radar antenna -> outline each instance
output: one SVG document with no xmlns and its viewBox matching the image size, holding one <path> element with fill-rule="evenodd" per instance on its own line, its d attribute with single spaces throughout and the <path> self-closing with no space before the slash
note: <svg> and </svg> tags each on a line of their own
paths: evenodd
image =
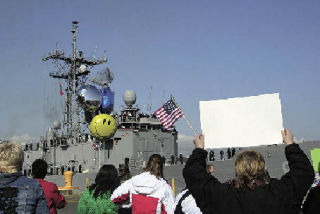
<svg viewBox="0 0 320 214">
<path fill-rule="evenodd" d="M 149 93 L 149 95 L 147 107 L 147 111 L 150 115 L 151 113 L 152 103 L 151 102 L 152 88 L 152 86 L 150 86 Z"/>
<path fill-rule="evenodd" d="M 108 67 L 104 70 L 96 73 L 93 78 L 90 79 L 91 82 L 95 84 L 99 85 L 103 87 L 108 87 L 108 85 L 112 82 L 114 78 L 114 74 L 112 73 Z"/>
<path fill-rule="evenodd" d="M 76 42 L 77 38 L 78 21 L 73 21 L 71 33 L 72 33 L 72 56 L 66 56 L 62 50 L 56 50 L 50 53 L 41 60 L 45 61 L 52 60 L 54 65 L 57 69 L 57 72 L 50 72 L 49 75 L 51 77 L 65 80 L 67 86 L 65 90 L 66 94 L 65 104 L 64 127 L 66 127 L 67 137 L 73 139 L 73 142 L 78 141 L 75 139 L 79 139 L 81 129 L 80 124 L 80 112 L 79 107 L 76 100 L 76 93 L 81 82 L 81 79 L 85 78 L 90 72 L 87 68 L 92 68 L 97 65 L 102 64 L 107 62 L 107 58 L 105 56 L 100 59 L 93 58 L 89 59 L 84 57 L 82 52 L 77 50 Z"/>
<path fill-rule="evenodd" d="M 96 45 L 94 52 L 93 59 L 97 58 L 96 57 L 96 53 L 98 48 L 98 45 Z"/>
</svg>

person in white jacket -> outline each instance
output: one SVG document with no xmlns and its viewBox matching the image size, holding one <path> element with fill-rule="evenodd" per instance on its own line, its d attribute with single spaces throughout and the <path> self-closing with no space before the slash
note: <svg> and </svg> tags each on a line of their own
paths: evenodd
<svg viewBox="0 0 320 214">
<path fill-rule="evenodd" d="M 185 189 L 177 195 L 175 203 L 175 213 L 194 214 L 202 214 L 201 210 L 200 209 L 197 205 L 195 200 L 188 189 Z"/>
<path fill-rule="evenodd" d="M 115 190 L 111 196 L 112 201 L 117 204 L 120 204 L 126 200 L 130 200 L 132 207 L 132 214 L 143 213 L 171 214 L 175 212 L 174 211 L 175 205 L 173 192 L 171 188 L 163 178 L 163 158 L 158 154 L 154 154 L 150 156 L 145 172 L 133 177 L 126 181 Z"/>
</svg>

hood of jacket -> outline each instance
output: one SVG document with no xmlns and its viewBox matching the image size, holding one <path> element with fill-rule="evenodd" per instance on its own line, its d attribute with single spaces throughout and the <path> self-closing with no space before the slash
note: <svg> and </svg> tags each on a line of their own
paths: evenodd
<svg viewBox="0 0 320 214">
<path fill-rule="evenodd" d="M 139 194 L 148 195 L 152 194 L 154 193 L 164 185 L 167 183 L 161 178 L 158 179 L 157 177 L 153 175 L 148 172 L 144 172 L 132 178 L 132 182 L 134 190 Z"/>
<path fill-rule="evenodd" d="M 22 173 L 20 172 L 16 172 L 18 173 L 0 173 L 0 187 L 5 186 L 15 181 L 20 177 L 22 176 Z"/>
</svg>

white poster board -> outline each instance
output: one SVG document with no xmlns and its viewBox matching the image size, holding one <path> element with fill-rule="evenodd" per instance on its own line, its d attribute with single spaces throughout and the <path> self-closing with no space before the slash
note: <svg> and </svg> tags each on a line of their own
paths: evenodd
<svg viewBox="0 0 320 214">
<path fill-rule="evenodd" d="M 281 131 L 283 128 L 283 124 L 279 94 L 278 92 L 274 94 L 267 94 L 256 96 L 237 98 L 232 98 L 224 100 L 200 101 L 200 119 L 202 132 L 205 137 L 205 148 L 220 148 L 241 147 L 245 147 L 276 144 L 282 143 L 282 138 Z"/>
</svg>

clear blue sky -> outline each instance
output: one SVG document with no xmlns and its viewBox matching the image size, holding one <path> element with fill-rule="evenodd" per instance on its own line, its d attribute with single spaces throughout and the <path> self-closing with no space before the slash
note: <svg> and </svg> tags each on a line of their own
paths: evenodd
<svg viewBox="0 0 320 214">
<path fill-rule="evenodd" d="M 111 0 L 90 1 L 86 0 L 69 1 L 65 0 L 50 1 L 44 0 L 22 1 L 0 1 L 0 62 L 1 68 L 0 89 L 0 138 L 26 134 L 33 136 L 43 135 L 51 121 L 46 117 L 44 108 L 48 109 L 52 108 L 44 104 L 49 95 L 58 99 L 57 81 L 49 80 L 48 72 L 55 69 L 50 63 L 42 62 L 42 57 L 55 48 L 57 42 L 66 53 L 71 53 L 71 21 L 79 20 L 78 49 L 83 50 L 88 57 L 93 56 L 97 46 L 96 55 L 101 56 L 107 50 L 108 66 L 115 75 L 115 79 L 111 86 L 116 94 L 116 105 L 115 109 L 119 111 L 124 91 L 128 89 L 135 90 L 138 97 L 137 104 L 144 109 L 148 102 L 149 86 L 153 87 L 151 100 L 154 111 L 164 102 L 164 89 L 167 97 L 172 93 L 197 131 L 200 132 L 199 109 L 198 104 L 199 100 L 211 100 L 279 92 L 281 97 L 284 125 L 292 130 L 295 135 L 307 139 L 320 139 L 320 12 L 320 1 L 286 0 L 282 1 L 270 0 L 261 1 L 249 0 L 204 1 L 174 0 L 155 1 L 145 0 L 127 1 Z M 179 132 L 188 136 L 193 133 L 181 118 L 176 124 Z M 102 70 L 105 66 L 100 66 L 96 71 Z"/>
</svg>

